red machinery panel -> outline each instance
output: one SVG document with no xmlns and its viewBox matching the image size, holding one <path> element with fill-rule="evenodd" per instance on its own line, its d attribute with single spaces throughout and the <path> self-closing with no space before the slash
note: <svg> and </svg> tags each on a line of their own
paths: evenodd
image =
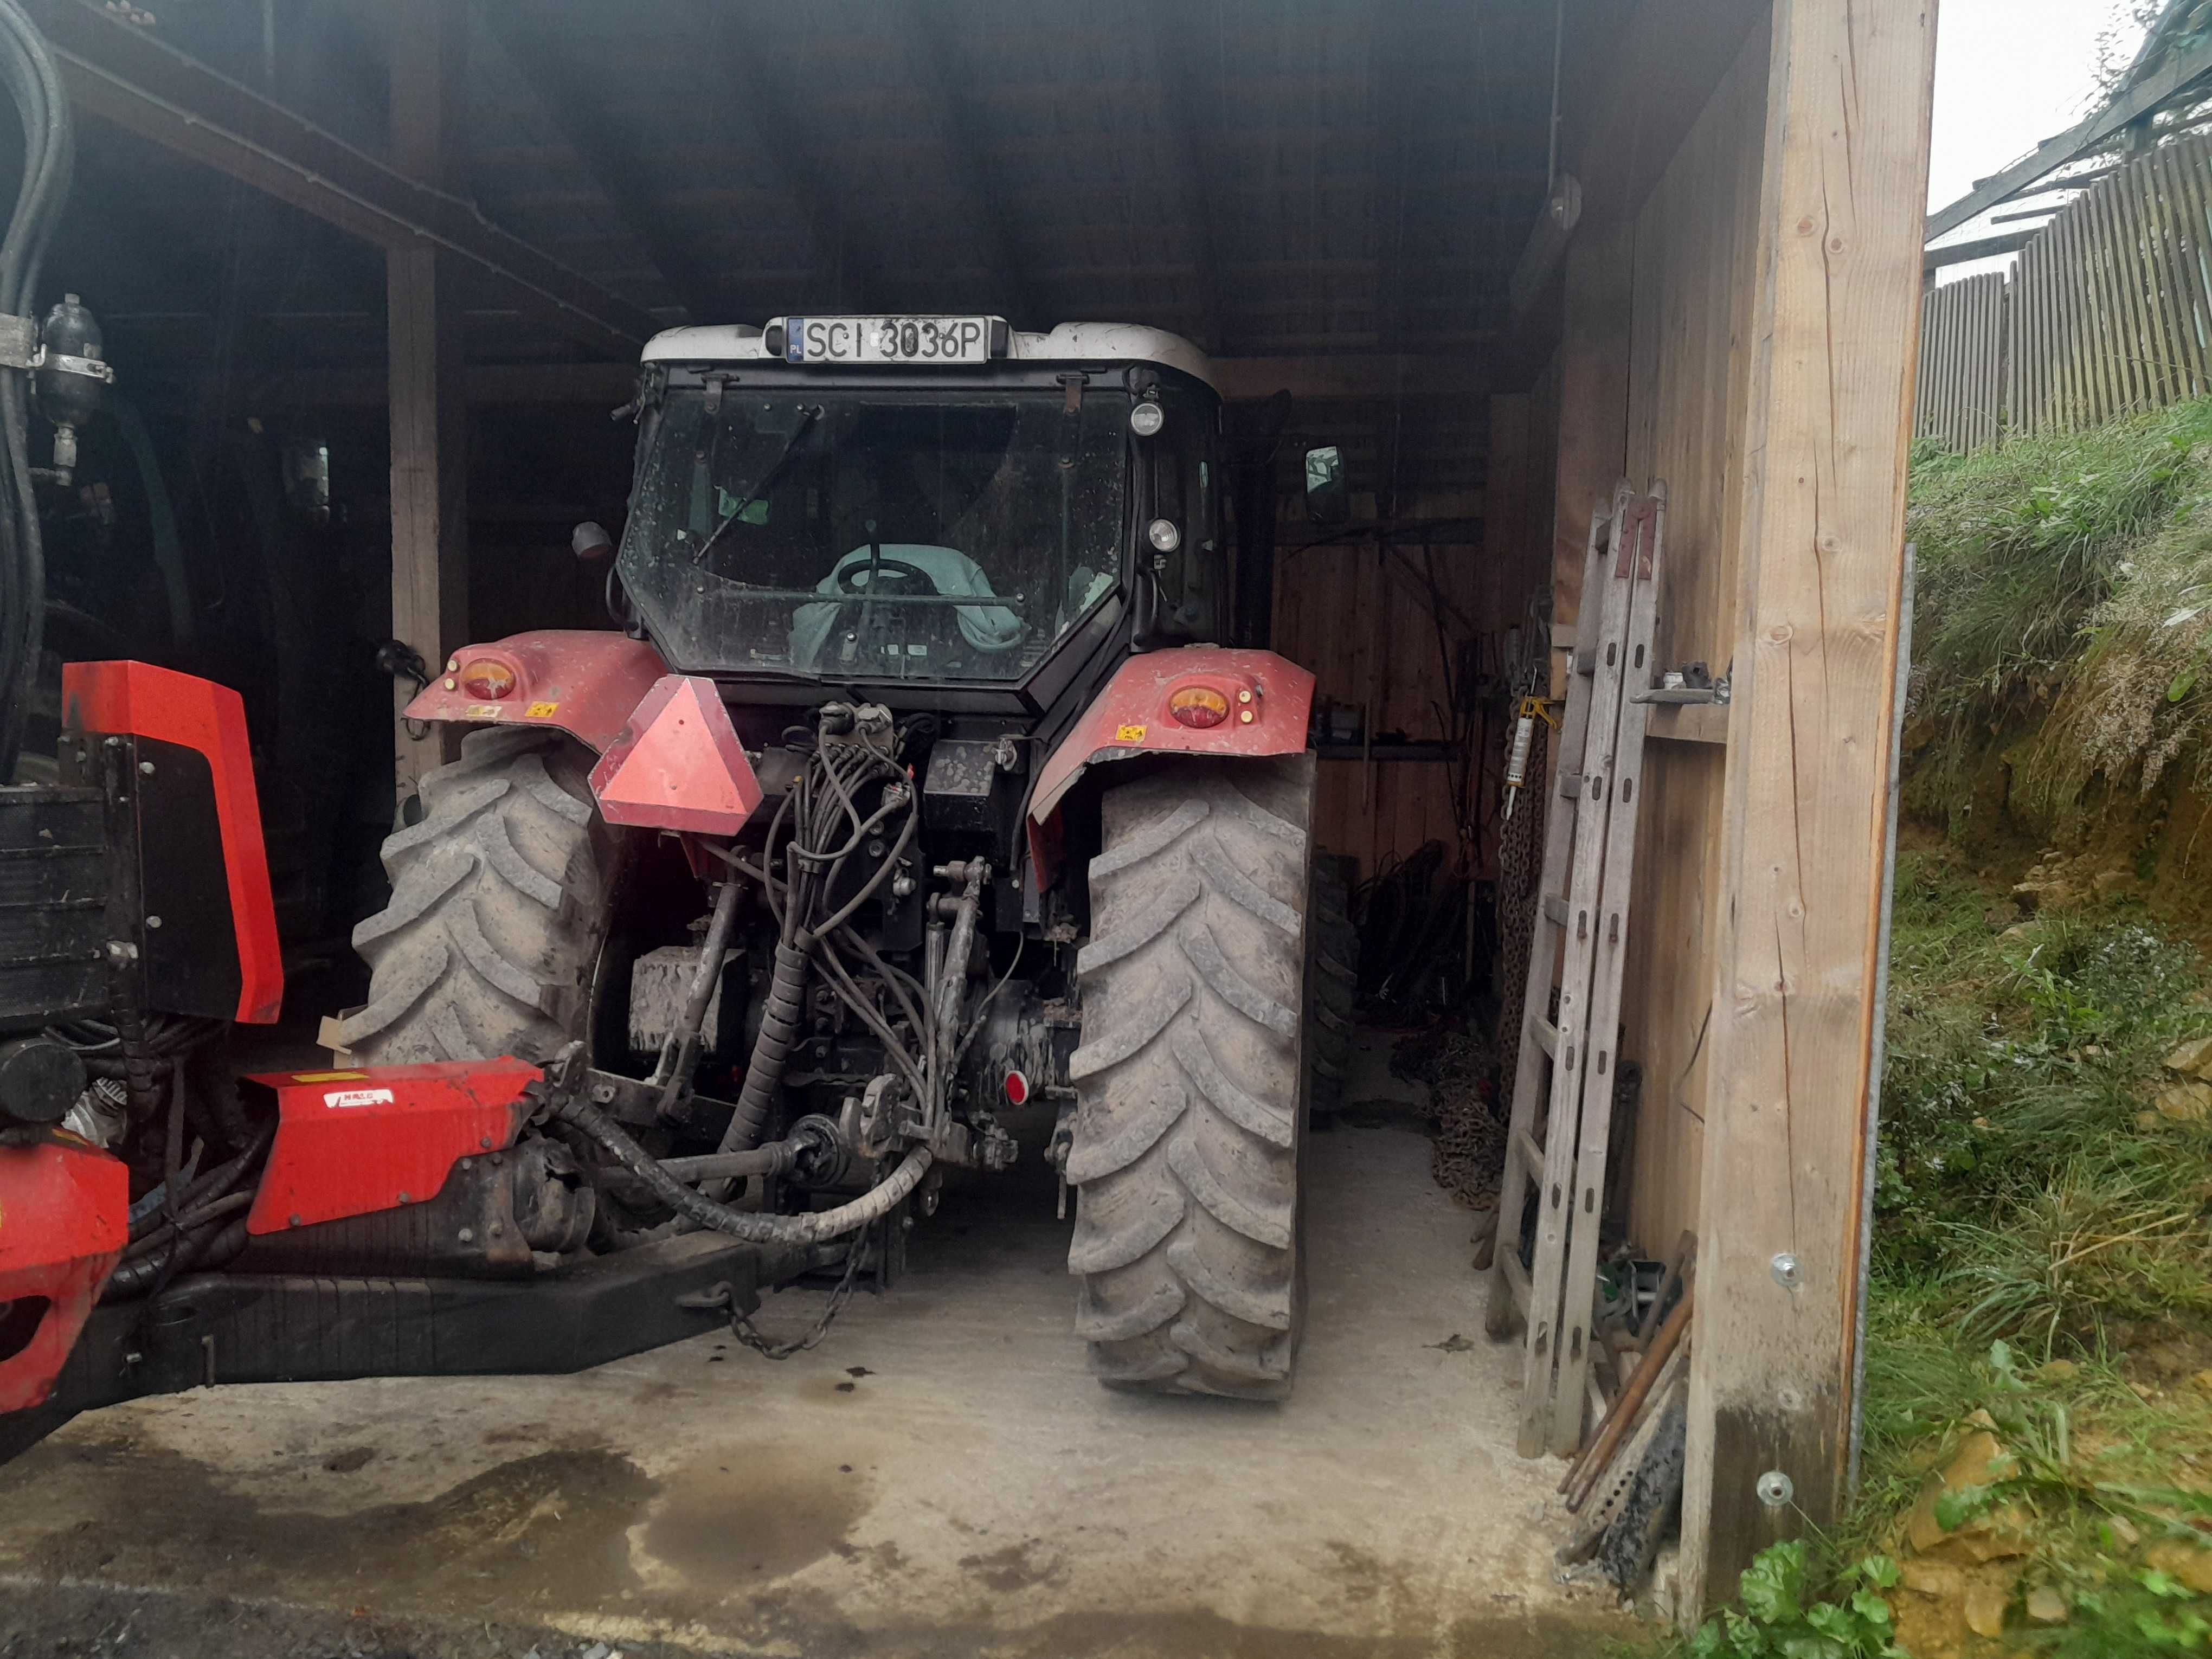
<svg viewBox="0 0 2212 1659">
<path fill-rule="evenodd" d="M 236 691 L 198 678 L 132 660 L 65 664 L 63 672 L 64 731 L 94 735 L 132 735 L 196 751 L 209 768 L 235 942 L 239 983 L 234 1018 L 242 1023 L 272 1024 L 280 1016 L 283 974 L 243 703 Z"/>
<path fill-rule="evenodd" d="M 416 720 L 542 725 L 563 729 L 602 753 L 615 741 L 638 704 L 668 669 L 653 646 L 611 630 L 538 630 L 460 649 L 406 707 L 405 717 Z M 476 695 L 464 681 L 471 669 L 482 662 L 494 665 L 511 677 L 505 691 L 497 697 Z"/>
<path fill-rule="evenodd" d="M 0 1149 L 0 1414 L 28 1409 L 45 1402 L 128 1237 L 128 1172 L 123 1163 L 70 1138 Z"/>
<path fill-rule="evenodd" d="M 428 1199 L 442 1188 L 457 1159 L 512 1145 L 529 1110 L 521 1091 L 540 1075 L 538 1068 L 515 1059 L 258 1075 L 246 1079 L 276 1092 L 279 1125 L 246 1228 L 253 1236 L 368 1214 Z"/>
<path fill-rule="evenodd" d="M 604 752 L 589 779 L 608 823 L 733 836 L 762 803 L 763 793 L 713 681 L 702 678 L 670 675 L 659 681 L 635 709 L 614 744 Z"/>
</svg>

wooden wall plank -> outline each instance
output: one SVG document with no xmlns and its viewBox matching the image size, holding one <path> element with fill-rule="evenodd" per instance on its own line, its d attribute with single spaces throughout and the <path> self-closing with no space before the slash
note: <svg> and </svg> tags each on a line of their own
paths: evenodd
<svg viewBox="0 0 2212 1659">
<path fill-rule="evenodd" d="M 1763 27 L 1747 40 L 1639 215 L 1635 253 L 1638 344 L 1632 355 L 1626 473 L 1639 488 L 1662 480 L 1668 489 L 1668 559 L 1662 574 L 1655 660 L 1662 669 L 1700 659 L 1723 674 L 1734 653 L 1747 337 L 1754 294 L 1769 42 Z M 1723 754 L 1707 746 L 1663 743 L 1647 748 L 1644 783 L 1645 825 L 1638 844 L 1620 1053 L 1642 1066 L 1643 1081 L 1631 1192 L 1631 1233 L 1640 1241 L 1671 1240 L 1697 1225 L 1704 1148 L 1699 1045 L 1711 1001 Z"/>
</svg>

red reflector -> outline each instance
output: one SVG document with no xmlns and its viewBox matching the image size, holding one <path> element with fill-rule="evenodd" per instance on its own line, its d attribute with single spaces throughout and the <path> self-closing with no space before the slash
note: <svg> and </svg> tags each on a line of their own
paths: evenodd
<svg viewBox="0 0 2212 1659">
<path fill-rule="evenodd" d="M 1223 694 L 1208 687 L 1191 686 L 1176 690 L 1169 698 L 1169 712 L 1176 721 L 1189 727 L 1207 728 L 1217 726 L 1225 720 L 1229 712 L 1229 701 Z"/>
<path fill-rule="evenodd" d="M 590 781 L 608 823 L 720 836 L 733 836 L 763 802 L 762 790 L 713 683 L 703 678 L 671 675 L 659 680 L 632 714 L 622 733 L 594 767 Z"/>
<path fill-rule="evenodd" d="M 1030 1084 L 1024 1073 L 1018 1069 L 1008 1071 L 1004 1080 L 1004 1093 L 1009 1103 L 1017 1107 L 1025 1103 L 1030 1095 Z"/>
<path fill-rule="evenodd" d="M 516 677 L 513 670 L 504 664 L 492 659 L 475 659 L 465 665 L 459 674 L 460 688 L 472 697 L 495 701 L 507 697 L 515 690 Z"/>
</svg>

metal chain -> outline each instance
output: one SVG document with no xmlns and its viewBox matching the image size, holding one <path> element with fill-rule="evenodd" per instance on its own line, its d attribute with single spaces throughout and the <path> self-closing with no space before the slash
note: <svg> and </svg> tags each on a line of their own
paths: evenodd
<svg viewBox="0 0 2212 1659">
<path fill-rule="evenodd" d="M 805 1336 L 783 1343 L 772 1343 L 753 1327 L 750 1318 L 732 1307 L 731 1330 L 738 1341 L 766 1358 L 780 1362 L 817 1345 L 853 1295 L 872 1227 L 856 1235 L 848 1254 L 844 1273 L 820 1316 Z"/>
<path fill-rule="evenodd" d="M 1538 860 L 1542 842 L 1547 791 L 1544 787 L 1549 722 L 1537 720 L 1526 775 L 1530 781 L 1515 814 L 1504 826 L 1499 846 L 1498 910 L 1500 1017 L 1494 1046 L 1476 1032 L 1453 1038 L 1437 1059 L 1431 1084 L 1438 1125 L 1432 1161 L 1433 1177 L 1462 1204 L 1478 1210 L 1494 1206 L 1504 1167 L 1510 1100 L 1486 1101 L 1477 1085 L 1494 1058 L 1507 1088 L 1516 1067 L 1528 958 L 1540 902 Z"/>
</svg>

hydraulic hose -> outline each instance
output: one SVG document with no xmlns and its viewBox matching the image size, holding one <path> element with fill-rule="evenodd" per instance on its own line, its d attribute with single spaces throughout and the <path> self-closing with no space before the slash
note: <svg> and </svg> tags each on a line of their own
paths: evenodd
<svg viewBox="0 0 2212 1659">
<path fill-rule="evenodd" d="M 842 1237 L 882 1218 L 915 1189 L 930 1166 L 933 1158 L 927 1146 L 912 1147 L 890 1177 L 859 1198 L 831 1210 L 787 1216 L 738 1211 L 703 1195 L 669 1173 L 605 1114 L 574 1096 L 556 1096 L 548 1110 L 550 1116 L 571 1125 L 599 1143 L 618 1164 L 645 1183 L 659 1200 L 700 1226 L 744 1242 L 766 1244 L 811 1245 Z"/>
<path fill-rule="evenodd" d="M 0 314 L 32 316 L 43 261 L 75 168 L 70 103 L 41 33 L 14 0 L 0 0 L 0 82 L 14 105 L 24 134 L 24 165 L 14 208 L 0 244 Z M 42 651 L 46 583 L 41 530 L 29 463 L 29 374 L 18 370 L 0 374 L 0 782 L 11 778 Z"/>
<path fill-rule="evenodd" d="M 718 1146 L 724 1154 L 749 1151 L 758 1144 L 776 1101 L 786 1062 L 802 1034 L 808 952 L 789 941 L 779 942 L 762 1023 L 736 1108 Z"/>
</svg>

